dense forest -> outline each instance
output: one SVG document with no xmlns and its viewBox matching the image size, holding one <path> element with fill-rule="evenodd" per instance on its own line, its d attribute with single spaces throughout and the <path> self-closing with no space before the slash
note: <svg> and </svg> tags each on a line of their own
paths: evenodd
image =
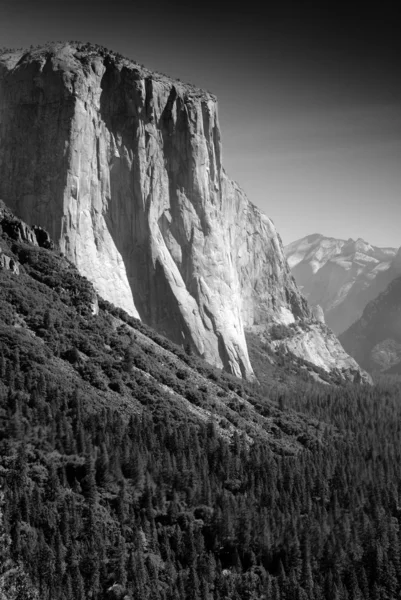
<svg viewBox="0 0 401 600">
<path fill-rule="evenodd" d="M 401 591 L 401 556 L 399 523 L 401 518 L 401 409 L 399 381 L 387 379 L 374 386 L 326 385 L 313 382 L 301 367 L 283 356 L 265 371 L 260 356 L 254 363 L 261 384 L 242 382 L 209 366 L 103 300 L 97 308 L 92 287 L 58 251 L 27 243 L 19 223 L 8 216 L 2 222 L 0 253 L 19 268 L 0 270 L 0 600 L 82 600 L 86 599 L 177 600 L 374 600 L 399 598 Z"/>
</svg>

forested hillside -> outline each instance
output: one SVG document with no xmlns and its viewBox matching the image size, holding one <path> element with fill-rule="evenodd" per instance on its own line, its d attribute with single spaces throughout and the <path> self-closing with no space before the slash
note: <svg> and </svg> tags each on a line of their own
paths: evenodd
<svg viewBox="0 0 401 600">
<path fill-rule="evenodd" d="M 104 301 L 97 303 L 91 285 L 53 248 L 39 231 L 34 234 L 4 210 L 2 216 L 0 287 L 0 599 L 81 600 L 85 599 L 180 600 L 312 600 L 398 598 L 401 588 L 401 559 L 400 555 L 401 411 L 397 382 L 374 386 L 337 387 L 312 383 L 305 369 L 287 362 L 264 369 L 261 358 L 253 365 L 262 384 L 252 386 L 210 367 Z"/>
<path fill-rule="evenodd" d="M 362 365 L 372 373 L 384 372 L 397 374 L 401 374 L 401 321 L 400 317 L 401 301 L 401 276 L 392 281 L 385 291 L 381 293 L 378 297 L 367 305 L 361 318 L 357 321 L 346 331 L 340 337 L 341 342 L 346 350 Z"/>
</svg>

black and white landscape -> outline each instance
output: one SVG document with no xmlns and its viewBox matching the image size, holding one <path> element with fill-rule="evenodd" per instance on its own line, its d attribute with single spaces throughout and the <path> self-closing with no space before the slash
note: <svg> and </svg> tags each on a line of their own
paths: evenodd
<svg viewBox="0 0 401 600">
<path fill-rule="evenodd" d="M 0 35 L 0 206 L 0 600 L 393 600 L 401 595 L 400 493 L 401 489 L 401 262 L 399 224 L 401 217 L 401 105 L 399 37 L 393 7 L 319 7 L 291 5 L 264 10 L 255 3 L 243 8 L 156 4 L 139 6 L 118 1 L 111 7 L 72 0 L 68 6 L 42 0 L 35 5 L 5 0 Z"/>
<path fill-rule="evenodd" d="M 326 324 L 337 334 L 341 334 L 361 316 L 366 305 L 387 288 L 391 281 L 401 275 L 401 249 L 393 248 L 378 248 L 361 239 L 355 240 L 351 239 L 345 240 L 324 237 L 318 233 L 292 243 L 285 247 L 286 258 L 299 287 L 311 306 L 320 306 L 323 310 Z"/>
</svg>

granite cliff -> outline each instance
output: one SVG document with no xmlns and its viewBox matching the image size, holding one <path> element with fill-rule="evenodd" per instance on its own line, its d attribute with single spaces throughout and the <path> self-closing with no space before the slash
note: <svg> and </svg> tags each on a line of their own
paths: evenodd
<svg viewBox="0 0 401 600">
<path fill-rule="evenodd" d="M 336 334 L 340 334 L 360 317 L 366 305 L 383 291 L 393 279 L 401 274 L 401 261 L 396 249 L 375 247 L 361 239 L 355 240 L 343 240 L 315 234 L 296 241 L 285 247 L 285 254 L 296 281 L 309 303 L 313 306 L 320 305 L 323 310 L 326 323 Z"/>
<path fill-rule="evenodd" d="M 272 222 L 250 203 L 243 191 L 228 178 L 222 166 L 222 151 L 216 98 L 212 94 L 148 70 L 134 62 L 91 44 L 57 43 L 29 51 L 4 51 L 0 56 L 0 192 L 15 213 L 30 224 L 36 223 L 45 228 L 104 298 L 144 321 L 177 343 L 189 346 L 206 360 L 239 376 L 252 377 L 244 330 L 260 329 L 275 324 L 314 319 L 290 272 L 280 239 Z M 323 342 L 325 333 L 316 325 Z M 355 362 L 343 355 L 356 368 Z"/>
</svg>

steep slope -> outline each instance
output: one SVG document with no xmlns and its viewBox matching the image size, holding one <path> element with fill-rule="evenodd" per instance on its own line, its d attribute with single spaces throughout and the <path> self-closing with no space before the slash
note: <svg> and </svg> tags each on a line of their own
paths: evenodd
<svg viewBox="0 0 401 600">
<path fill-rule="evenodd" d="M 136 319 L 95 296 L 93 287 L 56 248 L 44 231 L 28 227 L 1 205 L 0 210 L 0 263 L 0 597 L 9 600 L 229 600 L 273 598 L 337 598 L 339 588 L 345 597 L 398 598 L 400 586 L 397 490 L 401 483 L 401 464 L 399 387 L 323 386 L 306 381 L 275 394 L 278 370 L 292 369 L 291 361 L 273 373 L 270 381 L 264 363 L 260 365 L 264 381 L 260 386 L 232 377 L 184 351 Z M 278 338 L 282 327 L 278 325 L 272 332 Z"/>
<path fill-rule="evenodd" d="M 311 318 L 310 312 L 289 271 L 280 240 L 271 221 L 249 202 L 242 190 L 226 176 L 223 167 L 216 98 L 209 93 L 149 71 L 134 62 L 91 44 L 59 43 L 26 52 L 4 52 L 0 57 L 0 192 L 18 215 L 31 224 L 37 223 L 47 229 L 63 251 L 102 296 L 152 326 L 178 344 L 188 346 L 211 363 L 238 376 L 252 377 L 244 331 Z"/>
<path fill-rule="evenodd" d="M 34 600 L 38 597 L 51 600 L 145 598 L 171 587 L 169 597 L 182 598 L 176 573 L 186 580 L 190 573 L 187 544 L 165 555 L 167 541 L 174 531 L 190 541 L 194 536 L 208 546 L 204 551 L 197 547 L 198 560 L 214 560 L 214 548 L 221 546 L 215 557 L 224 564 L 231 562 L 231 541 L 220 538 L 216 526 L 220 513 L 213 514 L 218 492 L 213 481 L 231 497 L 230 514 L 237 519 L 248 500 L 247 463 L 257 464 L 257 457 L 263 449 L 264 471 L 270 463 L 273 470 L 280 461 L 299 460 L 322 442 L 324 425 L 289 411 L 285 415 L 272 401 L 261 397 L 243 382 L 196 359 L 120 309 L 97 299 L 92 286 L 54 246 L 45 231 L 21 223 L 0 201 L 0 598 Z M 204 574 L 200 564 L 195 576 L 204 580 L 211 592 L 219 582 Z M 235 584 L 252 588 L 244 571 Z M 279 553 L 279 536 L 273 554 Z M 219 475 L 227 467 L 227 476 Z"/>
<path fill-rule="evenodd" d="M 366 305 L 383 291 L 394 278 L 401 274 L 401 262 L 397 257 L 397 249 L 375 247 L 362 240 L 342 240 L 325 237 L 319 234 L 314 234 L 294 242 L 285 247 L 285 254 L 293 274 L 304 295 L 312 306 L 321 306 L 324 312 L 326 324 L 337 334 L 344 331 L 361 316 Z"/>
<path fill-rule="evenodd" d="M 19 362 L 25 361 L 28 370 L 40 370 L 56 384 L 71 389 L 78 385 L 86 399 L 86 410 L 92 413 L 111 405 L 127 416 L 141 412 L 144 405 L 153 405 L 161 414 L 167 410 L 196 424 L 207 422 L 213 413 L 217 430 L 224 438 L 230 438 L 236 430 L 238 434 L 246 430 L 249 442 L 259 437 L 280 452 L 295 452 L 302 449 L 290 436 L 288 448 L 269 436 L 269 428 L 279 414 L 271 403 L 266 411 L 260 404 L 257 387 L 247 386 L 239 379 L 216 369 L 177 346 L 122 310 L 97 297 L 91 283 L 79 274 L 75 266 L 56 250 L 46 232 L 29 226 L 14 216 L 0 200 L 0 257 L 7 259 L 0 262 L 0 339 L 4 353 L 13 354 L 19 347 Z M 273 419 L 267 419 L 262 413 L 268 413 Z"/>
<path fill-rule="evenodd" d="M 361 318 L 340 336 L 340 340 L 345 349 L 368 371 L 390 371 L 394 373 L 401 373 L 401 276 L 390 283 L 387 289 L 367 305 Z"/>
<path fill-rule="evenodd" d="M 209 361 L 238 375 L 251 375 L 251 370 L 244 335 L 244 327 L 288 312 L 303 316 L 309 312 L 291 277 L 273 223 L 250 204 L 241 189 L 228 179 L 223 170 L 216 98 L 211 94 L 151 72 L 130 61 L 88 45 L 56 44 L 33 52 L 3 54 L 0 63 L 0 193 L 11 202 L 11 206 L 26 222 L 42 224 L 60 244 L 62 250 L 93 283 L 102 296 L 155 327 L 176 342 L 190 345 Z"/>
</svg>

